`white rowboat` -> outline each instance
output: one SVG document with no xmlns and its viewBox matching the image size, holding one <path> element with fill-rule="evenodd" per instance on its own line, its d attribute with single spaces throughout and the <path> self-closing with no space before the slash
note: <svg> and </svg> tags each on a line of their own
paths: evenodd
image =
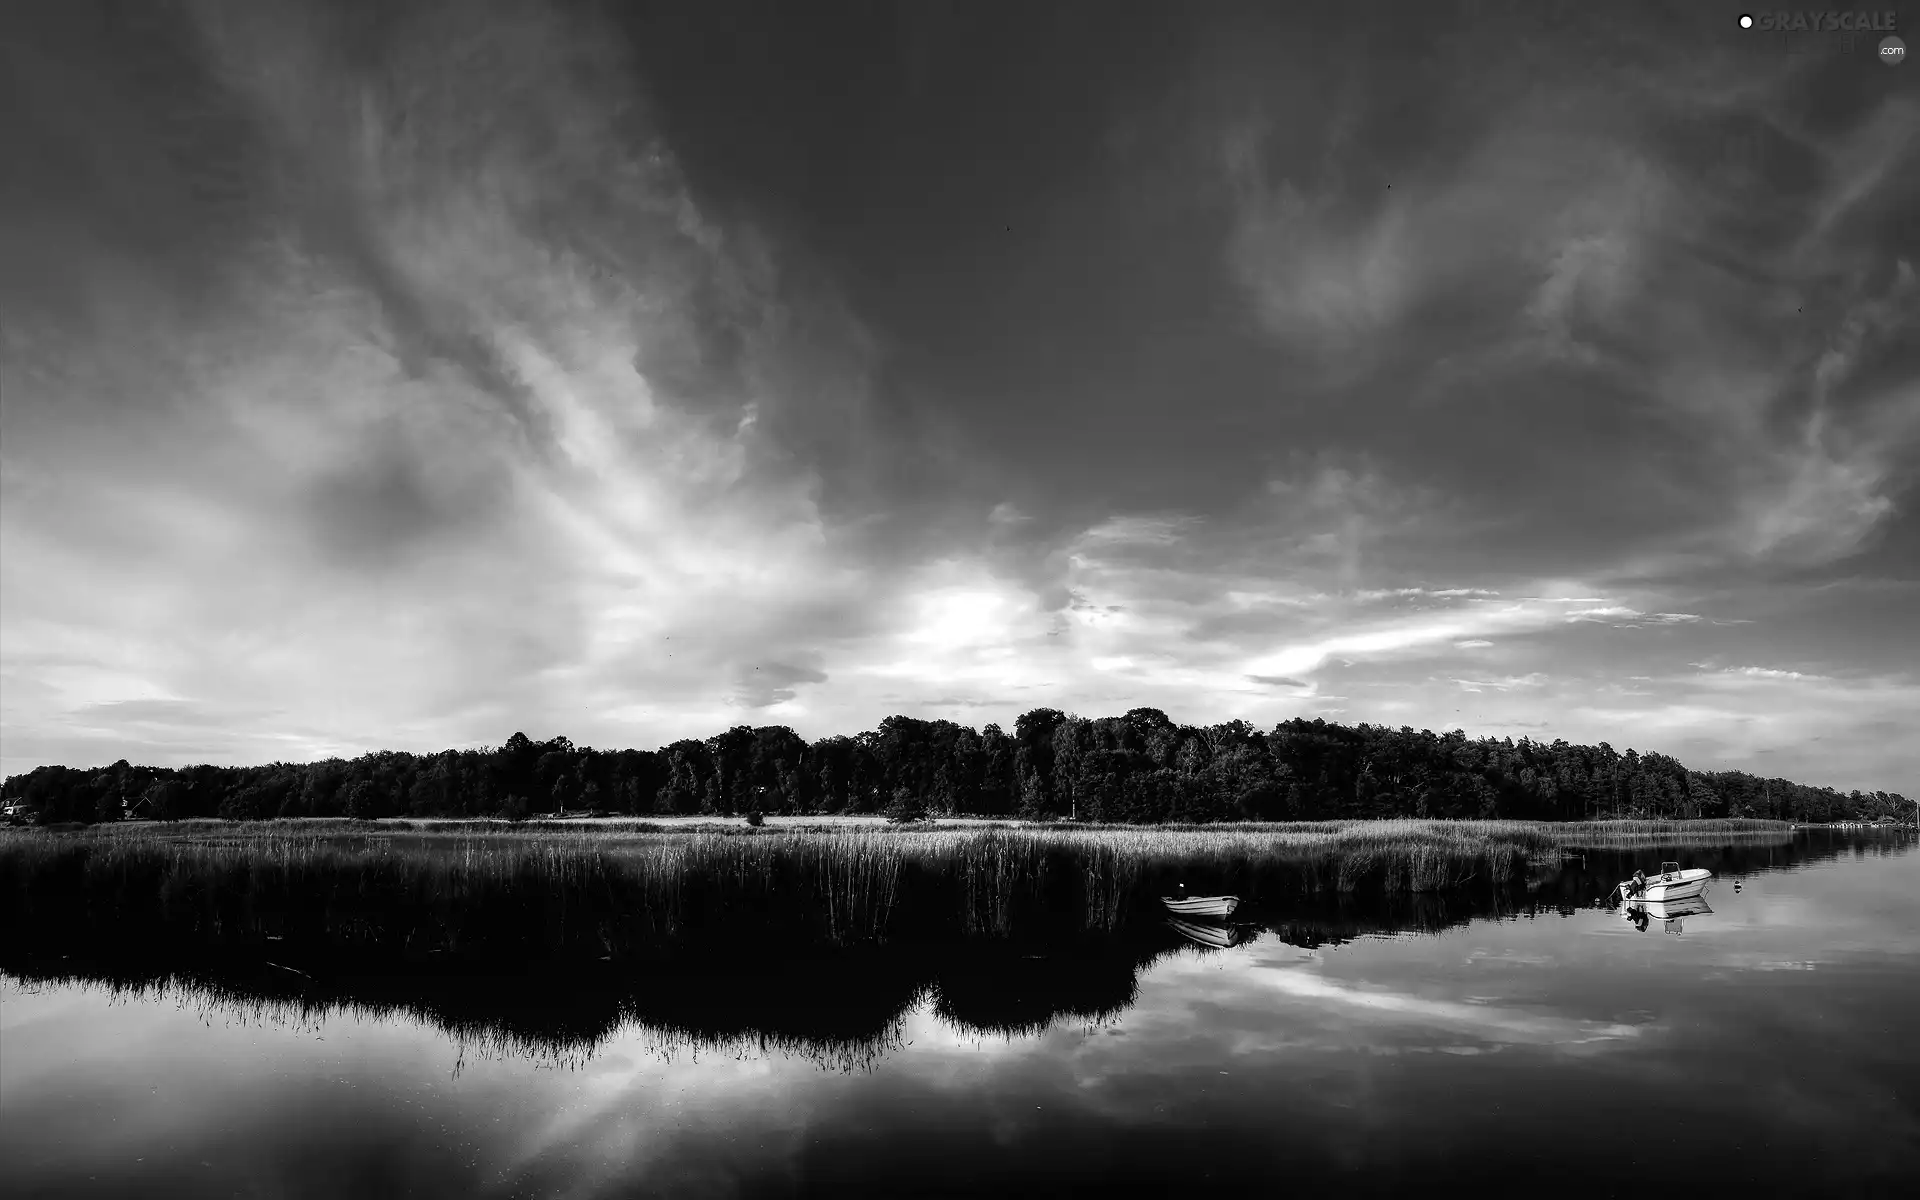
<svg viewBox="0 0 1920 1200">
<path fill-rule="evenodd" d="M 1647 875 L 1643 883 L 1637 879 L 1622 881 L 1616 892 L 1629 902 L 1653 902 L 1678 900 L 1701 895 L 1714 874 L 1710 871 L 1702 868 L 1681 870 L 1677 862 L 1663 863 L 1660 873 Z"/>
<path fill-rule="evenodd" d="M 1191 916 L 1225 917 L 1231 915 L 1238 906 L 1239 898 L 1232 896 L 1212 896 L 1208 897 L 1187 897 L 1181 898 L 1163 897 L 1163 902 L 1170 912 L 1178 915 Z"/>
</svg>

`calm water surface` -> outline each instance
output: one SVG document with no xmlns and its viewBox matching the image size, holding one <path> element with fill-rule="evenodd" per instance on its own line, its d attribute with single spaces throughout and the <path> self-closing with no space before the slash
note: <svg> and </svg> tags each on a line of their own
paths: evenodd
<svg viewBox="0 0 1920 1200">
<path fill-rule="evenodd" d="M 1195 1195 L 1321 1182 L 1363 1193 L 1453 1186 L 1603 1195 L 1690 1184 L 1756 1194 L 1891 1195 L 1920 1178 L 1920 871 L 1911 836 L 1881 836 L 1787 868 L 1721 875 L 1706 899 L 1713 911 L 1639 929 L 1617 909 L 1480 915 L 1441 933 L 1399 933 L 1363 913 L 1290 921 L 1281 913 L 1241 946 L 1149 954 L 1128 1002 L 1080 1007 L 1106 1015 L 1049 1017 L 1044 992 L 1075 986 L 1043 957 L 992 976 L 993 1003 L 1018 1010 L 1031 986 L 1039 1027 L 1003 1020 L 997 1033 L 954 1016 L 959 985 L 911 1001 L 875 1035 L 811 1040 L 763 1031 L 695 1035 L 631 1021 L 586 1045 L 449 1031 L 447 1023 L 178 987 L 159 992 L 5 977 L 0 999 L 0 1176 L 18 1196 L 722 1196 L 1175 1190 Z M 751 948 L 738 950 L 731 978 L 764 1006 L 806 1005 L 807 976 L 759 979 Z"/>
</svg>

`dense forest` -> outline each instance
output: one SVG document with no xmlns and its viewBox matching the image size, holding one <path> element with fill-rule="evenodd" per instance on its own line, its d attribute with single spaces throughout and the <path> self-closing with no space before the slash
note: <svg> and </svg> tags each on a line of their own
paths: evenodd
<svg viewBox="0 0 1920 1200">
<path fill-rule="evenodd" d="M 42 821 L 333 816 L 524 816 L 581 812 L 641 815 L 871 813 L 1011 816 L 1140 823 L 1410 816 L 1566 820 L 1600 817 L 1755 817 L 1808 821 L 1912 817 L 1912 805 L 1897 793 L 1837 791 L 1737 772 L 1697 772 L 1664 755 L 1573 745 L 1293 719 L 1264 732 L 1238 720 L 1204 728 L 1176 724 L 1158 709 L 1137 708 L 1120 717 L 1088 719 L 1042 708 L 1020 716 L 1012 733 L 894 715 L 873 731 L 807 742 L 788 727 L 736 727 L 706 740 L 681 740 L 658 750 L 593 750 L 559 737 L 539 743 L 517 733 L 498 749 L 428 753 L 378 752 L 354 759 L 247 767 L 149 768 L 121 761 L 99 770 L 48 766 L 4 781 L 4 800 Z"/>
</svg>

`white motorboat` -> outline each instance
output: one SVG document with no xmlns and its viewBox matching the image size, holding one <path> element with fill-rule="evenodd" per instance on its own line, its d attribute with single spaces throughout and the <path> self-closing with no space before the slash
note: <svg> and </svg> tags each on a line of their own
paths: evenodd
<svg viewBox="0 0 1920 1200">
<path fill-rule="evenodd" d="M 1708 883 L 1713 877 L 1713 873 L 1703 868 L 1681 870 L 1678 862 L 1663 862 L 1659 872 L 1650 875 L 1637 871 L 1634 878 L 1624 881 L 1618 886 L 1616 893 L 1629 902 L 1654 902 L 1679 900 L 1703 894 Z"/>
<path fill-rule="evenodd" d="M 1239 898 L 1233 896 L 1163 897 L 1163 903 L 1171 913 L 1182 916 L 1223 917 L 1231 916 L 1239 904 Z"/>
</svg>

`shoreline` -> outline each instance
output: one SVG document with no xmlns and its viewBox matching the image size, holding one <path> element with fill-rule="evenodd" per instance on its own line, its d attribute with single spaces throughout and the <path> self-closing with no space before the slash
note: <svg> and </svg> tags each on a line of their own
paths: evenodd
<svg viewBox="0 0 1920 1200">
<path fill-rule="evenodd" d="M 1265 822 L 1152 823 L 1094 822 L 983 816 L 934 817 L 899 824 L 882 814 L 764 814 L 762 825 L 754 826 L 742 815 L 597 816 L 545 815 L 513 821 L 497 817 L 389 817 L 365 819 L 342 817 L 296 817 L 253 819 L 198 817 L 169 821 L 138 819 L 96 824 L 0 826 L 0 837 L 9 832 L 91 833 L 117 837 L 210 831 L 410 833 L 547 832 L 663 833 L 721 831 L 763 835 L 778 833 L 872 831 L 922 832 L 1003 830 L 1027 832 L 1298 833 L 1325 833 L 1384 828 L 1509 833 L 1525 831 L 1580 830 L 1619 834 L 1788 832 L 1817 829 L 1911 828 L 1860 823 L 1809 824 L 1759 818 L 1606 818 L 1572 821 L 1549 821 L 1528 819 L 1391 817 Z"/>
</svg>

